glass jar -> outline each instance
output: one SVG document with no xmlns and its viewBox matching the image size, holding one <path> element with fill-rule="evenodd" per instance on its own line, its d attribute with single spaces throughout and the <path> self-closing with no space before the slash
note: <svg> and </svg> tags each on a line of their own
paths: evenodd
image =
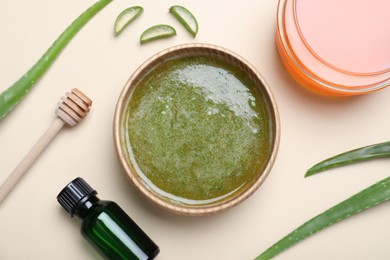
<svg viewBox="0 0 390 260">
<path fill-rule="evenodd" d="M 345 96 L 365 94 L 387 87 L 390 83 L 390 26 L 390 17 L 387 12 L 390 8 L 390 1 L 386 0 L 280 0 L 278 5 L 277 22 L 277 48 L 284 65 L 293 78 L 308 89 L 320 94 L 336 96 Z"/>
</svg>

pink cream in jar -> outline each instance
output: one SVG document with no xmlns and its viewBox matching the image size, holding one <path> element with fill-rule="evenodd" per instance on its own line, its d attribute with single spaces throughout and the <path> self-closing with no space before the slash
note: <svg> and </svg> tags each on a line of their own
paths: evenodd
<svg viewBox="0 0 390 260">
<path fill-rule="evenodd" d="M 277 23 L 277 47 L 282 60 L 289 73 L 303 86 L 317 93 L 334 96 L 345 96 L 365 94 L 387 87 L 390 83 L 390 0 L 279 0 Z"/>
</svg>

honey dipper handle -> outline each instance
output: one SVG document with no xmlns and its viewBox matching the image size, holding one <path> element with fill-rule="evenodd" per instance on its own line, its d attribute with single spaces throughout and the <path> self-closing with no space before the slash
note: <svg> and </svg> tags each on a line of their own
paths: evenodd
<svg viewBox="0 0 390 260">
<path fill-rule="evenodd" d="M 43 151 L 63 126 L 64 126 L 65 122 L 59 118 L 56 118 L 51 125 L 42 136 L 31 149 L 27 155 L 23 159 L 15 169 L 9 176 L 5 181 L 0 188 L 0 203 L 1 203 L 27 171 L 37 158 Z"/>
</svg>

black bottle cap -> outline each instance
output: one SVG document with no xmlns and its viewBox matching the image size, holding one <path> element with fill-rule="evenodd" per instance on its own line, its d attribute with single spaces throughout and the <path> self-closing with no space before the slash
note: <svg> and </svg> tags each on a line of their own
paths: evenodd
<svg viewBox="0 0 390 260">
<path fill-rule="evenodd" d="M 78 208 L 81 205 L 92 196 L 94 196 L 98 193 L 83 179 L 79 177 L 68 184 L 57 196 L 57 200 L 62 207 L 73 217 L 74 213 Z"/>
</svg>

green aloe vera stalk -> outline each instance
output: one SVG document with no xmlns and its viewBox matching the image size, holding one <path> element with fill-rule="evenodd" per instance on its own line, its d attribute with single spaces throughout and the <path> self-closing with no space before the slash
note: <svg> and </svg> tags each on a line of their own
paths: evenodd
<svg viewBox="0 0 390 260">
<path fill-rule="evenodd" d="M 198 23 L 194 15 L 187 9 L 181 6 L 176 5 L 170 7 L 169 11 L 184 27 L 195 39 L 195 37 L 198 31 Z"/>
<path fill-rule="evenodd" d="M 280 240 L 269 248 L 256 258 L 256 260 L 263 260 L 270 259 L 293 245 L 315 233 L 329 226 L 347 218 L 355 214 L 379 204 L 390 199 L 390 177 L 388 177 L 383 180 L 373 185 L 342 202 L 322 213 L 311 219 Z"/>
<path fill-rule="evenodd" d="M 171 37 L 175 35 L 176 35 L 176 30 L 172 27 L 170 25 L 160 24 L 151 27 L 145 30 L 140 37 L 140 43 L 142 44 L 153 41 L 159 39 Z"/>
<path fill-rule="evenodd" d="M 63 32 L 43 55 L 22 77 L 11 86 L 0 94 L 0 120 L 6 116 L 22 99 L 40 78 L 47 70 L 59 54 L 76 34 L 91 18 L 112 1 L 113 0 L 100 0 L 86 10 Z"/>
<path fill-rule="evenodd" d="M 117 36 L 131 23 L 143 13 L 143 8 L 139 6 L 134 6 L 126 9 L 121 12 L 118 16 L 115 22 L 114 27 L 114 35 Z"/>
<path fill-rule="evenodd" d="M 390 157 L 390 142 L 385 142 L 367 146 L 349 151 L 340 154 L 327 159 L 315 165 L 309 169 L 305 175 L 307 177 L 326 170 L 341 166 L 355 163 L 371 159 L 386 157 Z"/>
</svg>

